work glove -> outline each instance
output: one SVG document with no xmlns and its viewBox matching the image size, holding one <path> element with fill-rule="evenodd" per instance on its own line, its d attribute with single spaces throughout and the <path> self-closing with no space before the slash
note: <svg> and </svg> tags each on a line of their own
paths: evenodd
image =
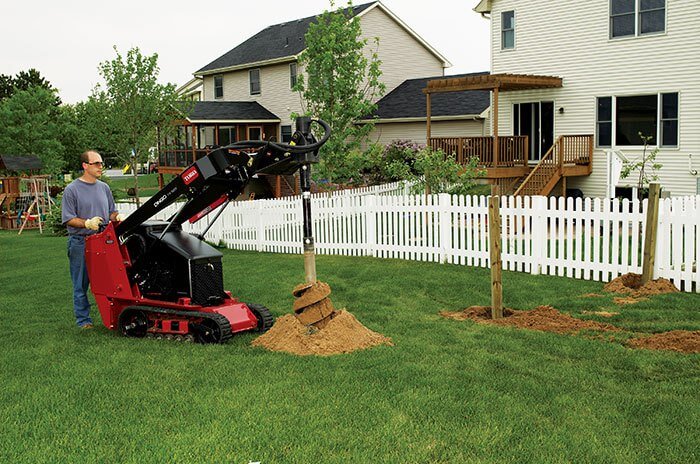
<svg viewBox="0 0 700 464">
<path fill-rule="evenodd" d="M 98 230 L 99 227 L 103 220 L 101 217 L 98 216 L 85 220 L 85 228 L 92 230 Z"/>
<path fill-rule="evenodd" d="M 118 213 L 115 218 L 116 223 L 117 222 L 121 222 L 125 220 L 126 219 L 126 215 L 121 213 Z"/>
</svg>

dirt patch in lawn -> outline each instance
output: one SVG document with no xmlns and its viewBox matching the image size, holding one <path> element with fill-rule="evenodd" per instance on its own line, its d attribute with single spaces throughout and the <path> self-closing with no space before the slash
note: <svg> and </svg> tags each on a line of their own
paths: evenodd
<svg viewBox="0 0 700 464">
<path fill-rule="evenodd" d="M 504 308 L 504 317 L 500 319 L 491 319 L 491 307 L 481 306 L 473 306 L 458 312 L 441 311 L 440 315 L 444 317 L 459 320 L 469 319 L 481 323 L 509 326 L 565 334 L 574 333 L 584 330 L 620 331 L 620 329 L 612 325 L 593 321 L 578 319 L 563 313 L 550 306 L 540 306 L 530 311 L 521 311 Z"/>
<path fill-rule="evenodd" d="M 680 292 L 669 280 L 661 278 L 647 282 L 648 283 L 642 286 L 642 276 L 639 274 L 629 273 L 618 277 L 604 285 L 604 291 L 627 295 L 633 298 L 637 298 L 662 294 Z"/>
<path fill-rule="evenodd" d="M 683 353 L 700 353 L 700 331 L 688 331 L 676 330 L 652 335 L 634 338 L 629 340 L 628 344 L 633 347 L 638 348 L 659 350 L 671 350 Z"/>
<path fill-rule="evenodd" d="M 575 334 L 581 331 L 616 332 L 622 332 L 622 329 L 612 325 L 588 320 L 581 320 L 560 312 L 551 306 L 540 306 L 530 311 L 522 311 L 504 308 L 504 317 L 500 319 L 491 319 L 491 308 L 487 306 L 472 306 L 460 311 L 455 312 L 443 311 L 439 313 L 443 317 L 456 320 L 470 320 L 481 323 L 506 326 L 564 334 Z M 683 331 L 677 330 L 648 336 L 637 334 L 626 343 L 629 347 L 662 350 L 670 350 L 685 353 L 700 353 L 700 331 Z M 617 314 L 600 311 L 585 312 L 605 317 L 610 317 Z M 613 342 L 614 338 L 604 338 Z"/>
<path fill-rule="evenodd" d="M 393 346 L 391 339 L 369 329 L 364 326 L 350 313 L 344 310 L 339 310 L 326 326 L 321 329 L 301 324 L 293 314 L 288 314 L 278 318 L 270 330 L 252 342 L 253 346 L 259 346 L 272 351 L 281 351 L 299 355 L 318 355 L 325 356 L 346 353 L 369 348 L 380 345 L 386 345 Z"/>
</svg>

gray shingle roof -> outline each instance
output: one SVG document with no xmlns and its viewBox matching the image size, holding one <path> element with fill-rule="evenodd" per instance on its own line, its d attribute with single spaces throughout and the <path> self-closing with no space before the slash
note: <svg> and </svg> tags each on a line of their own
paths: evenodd
<svg viewBox="0 0 700 464">
<path fill-rule="evenodd" d="M 381 119 L 426 117 L 426 97 L 422 91 L 429 80 L 446 78 L 488 74 L 488 71 L 479 73 L 463 74 L 451 76 L 441 76 L 406 80 L 401 84 L 377 102 L 377 109 L 373 115 Z M 490 92 L 485 90 L 467 91 L 431 94 L 431 117 L 444 116 L 476 115 L 481 113 L 490 106 Z"/>
<path fill-rule="evenodd" d="M 278 121 L 280 118 L 265 108 L 257 102 L 243 101 L 197 101 L 194 106 L 188 117 L 189 121 L 196 121 L 217 120 L 221 121 L 270 120 Z"/>
<path fill-rule="evenodd" d="M 34 155 L 17 156 L 7 155 L 0 155 L 0 169 L 19 172 L 21 171 L 40 170 L 43 166 L 41 159 Z"/>
<path fill-rule="evenodd" d="M 220 57 L 198 70 L 195 74 L 252 63 L 294 56 L 305 49 L 305 41 L 304 37 L 311 23 L 315 20 L 316 16 L 309 17 L 270 26 L 245 41 Z M 353 16 L 358 14 L 377 2 L 372 2 L 366 4 L 353 6 Z"/>
</svg>

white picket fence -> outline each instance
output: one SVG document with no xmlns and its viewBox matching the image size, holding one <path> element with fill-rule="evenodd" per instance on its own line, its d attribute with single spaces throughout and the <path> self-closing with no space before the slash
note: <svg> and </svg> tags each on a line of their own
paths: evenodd
<svg viewBox="0 0 700 464">
<path fill-rule="evenodd" d="M 317 195 L 312 198 L 313 229 L 317 253 L 429 261 L 484 267 L 489 267 L 488 230 L 488 200 L 486 196 L 409 195 L 401 186 L 383 191 L 341 192 L 330 195 Z M 501 197 L 502 249 L 503 269 L 600 281 L 606 281 L 628 272 L 641 273 L 647 202 L 612 199 L 585 199 L 533 197 Z M 299 196 L 282 199 L 233 202 L 206 234 L 207 239 L 224 244 L 233 249 L 286 253 L 302 253 L 302 208 Z M 660 199 L 659 221 L 654 276 L 668 278 L 681 290 L 700 292 L 700 270 L 696 265 L 700 252 L 700 196 Z M 207 218 L 185 228 L 189 231 L 201 232 L 208 224 Z M 158 218 L 164 219 L 176 210 L 172 206 L 169 211 L 160 214 Z"/>
</svg>

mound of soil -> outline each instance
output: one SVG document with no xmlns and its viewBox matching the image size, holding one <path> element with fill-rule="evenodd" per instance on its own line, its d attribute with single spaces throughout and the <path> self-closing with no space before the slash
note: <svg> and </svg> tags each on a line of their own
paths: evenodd
<svg viewBox="0 0 700 464">
<path fill-rule="evenodd" d="M 500 319 L 491 319 L 491 308 L 486 306 L 472 306 L 461 311 L 455 312 L 443 311 L 439 313 L 442 317 L 458 320 L 472 320 L 479 323 L 484 323 L 566 334 L 574 334 L 582 330 L 589 330 L 605 332 L 621 332 L 621 329 L 612 325 L 591 321 L 581 320 L 562 313 L 550 306 L 541 306 L 529 311 L 521 311 L 504 308 L 504 317 Z M 658 334 L 642 336 L 630 339 L 627 343 L 631 348 L 641 348 L 659 350 L 670 350 L 685 353 L 700 353 L 700 331 L 687 331 L 678 330 Z M 599 311 L 591 311 L 586 313 L 608 317 L 618 314 Z"/>
<path fill-rule="evenodd" d="M 386 345 L 393 346 L 391 339 L 368 329 L 364 326 L 350 313 L 340 309 L 324 328 L 320 329 L 300 323 L 294 315 L 288 314 L 278 318 L 270 330 L 253 341 L 251 345 L 262 347 L 272 351 L 281 351 L 299 355 L 316 355 L 325 356 L 346 353 L 369 348 L 379 345 Z"/>
<path fill-rule="evenodd" d="M 628 273 L 618 277 L 604 285 L 604 291 L 615 293 L 628 295 L 634 298 L 677 292 L 680 291 L 668 280 L 662 278 L 650 281 L 643 286 L 641 280 L 641 275 L 632 273 Z"/>
<path fill-rule="evenodd" d="M 700 353 L 700 331 L 685 331 L 677 330 L 668 332 L 630 339 L 627 343 L 634 348 L 671 350 L 683 353 Z"/>
<path fill-rule="evenodd" d="M 577 319 L 561 312 L 550 306 L 541 306 L 529 311 L 521 311 L 504 308 L 504 317 L 500 319 L 491 319 L 491 308 L 484 306 L 473 306 L 458 312 L 439 312 L 444 317 L 460 320 L 470 319 L 480 323 L 486 323 L 498 325 L 503 325 L 564 334 L 574 333 L 584 330 L 613 331 L 620 331 L 620 329 L 614 326 L 593 321 Z"/>
</svg>

